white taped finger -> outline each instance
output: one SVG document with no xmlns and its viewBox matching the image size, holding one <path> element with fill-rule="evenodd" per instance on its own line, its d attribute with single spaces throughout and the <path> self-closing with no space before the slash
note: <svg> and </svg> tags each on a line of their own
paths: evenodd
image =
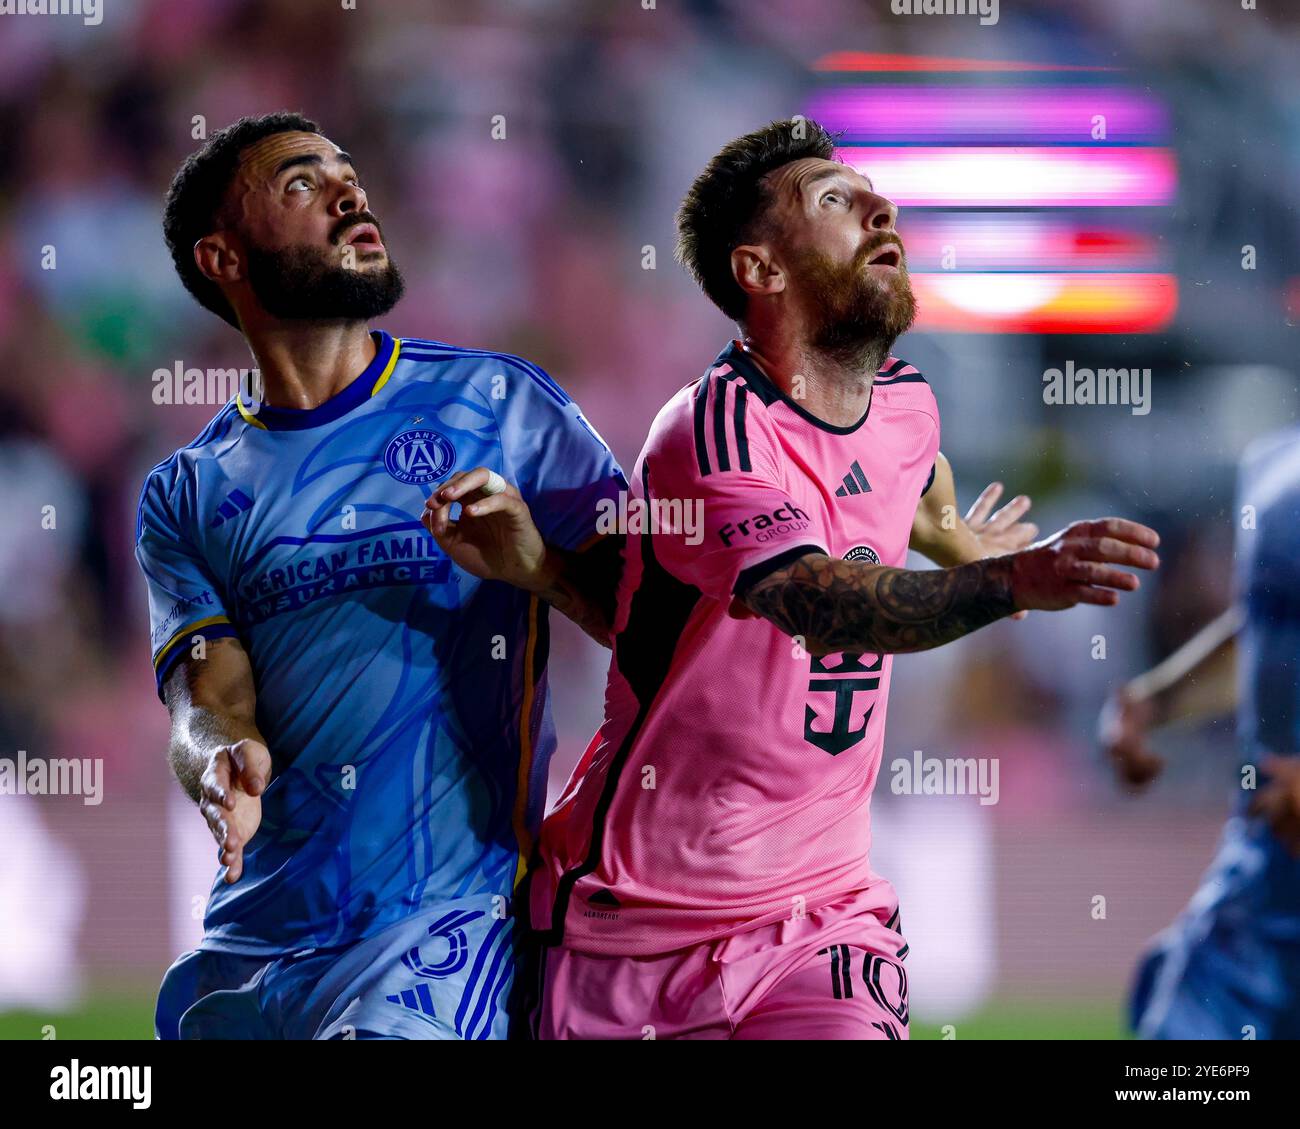
<svg viewBox="0 0 1300 1129">
<path fill-rule="evenodd" d="M 495 471 L 489 471 L 487 482 L 481 489 L 484 494 L 491 495 L 503 493 L 506 489 L 506 483 L 503 477 Z"/>
</svg>

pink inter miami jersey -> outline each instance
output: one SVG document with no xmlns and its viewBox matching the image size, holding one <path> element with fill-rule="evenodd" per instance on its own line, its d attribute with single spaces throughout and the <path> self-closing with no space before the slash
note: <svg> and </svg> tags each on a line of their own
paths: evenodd
<svg viewBox="0 0 1300 1129">
<path fill-rule="evenodd" d="M 866 653 L 812 657 L 764 618 L 735 616 L 736 595 L 783 564 L 810 552 L 896 567 L 904 563 L 917 502 L 930 484 L 939 443 L 938 405 L 918 370 L 891 356 L 878 372 L 867 413 L 853 426 L 836 427 L 819 420 L 774 386 L 739 343 L 731 344 L 704 377 L 680 391 L 656 418 L 637 466 L 626 508 L 628 536 L 603 724 L 544 826 L 529 895 L 533 925 L 553 942 L 588 952 L 635 955 L 662 953 L 792 916 L 871 886 L 869 801 L 881 761 L 891 656 Z"/>
</svg>

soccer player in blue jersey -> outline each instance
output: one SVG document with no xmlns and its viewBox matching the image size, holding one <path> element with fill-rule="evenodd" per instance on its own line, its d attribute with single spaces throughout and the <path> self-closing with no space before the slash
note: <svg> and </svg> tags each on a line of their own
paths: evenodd
<svg viewBox="0 0 1300 1129">
<path fill-rule="evenodd" d="M 1109 705 L 1102 722 L 1102 740 L 1124 782 L 1138 787 L 1149 783 L 1164 766 L 1145 740 L 1152 726 L 1213 715 L 1236 703 L 1238 740 L 1243 760 L 1237 809 L 1225 826 L 1218 851 L 1196 894 L 1178 919 L 1154 941 L 1139 968 L 1129 1015 L 1138 1036 L 1166 1039 L 1300 1039 L 1300 575 L 1300 427 L 1253 443 L 1242 460 L 1238 491 L 1239 530 L 1235 556 L 1237 599 L 1232 607 L 1161 664 L 1129 683 Z"/>
<path fill-rule="evenodd" d="M 301 115 L 279 114 L 236 122 L 184 162 L 169 190 L 163 227 L 180 277 L 195 299 L 244 335 L 262 376 L 261 402 L 235 397 L 192 443 L 156 466 L 143 486 L 136 529 L 137 557 L 147 579 L 157 686 L 171 714 L 170 765 L 218 840 L 220 867 L 206 910 L 203 942 L 169 969 L 160 992 L 155 1025 L 160 1038 L 501 1038 L 513 965 L 510 899 L 541 818 L 553 737 L 546 678 L 548 606 L 556 606 L 604 641 L 617 566 L 608 559 L 609 541 L 589 552 L 602 502 L 625 488 L 618 464 L 566 394 L 537 366 L 513 356 L 392 335 L 367 326 L 395 305 L 403 286 L 351 159 Z M 482 487 L 459 496 L 464 506 L 491 499 L 493 512 L 441 531 L 446 553 L 420 522 L 428 497 L 473 468 Z M 532 513 L 546 563 L 512 560 L 511 509 Z M 517 571 L 531 590 L 480 579 L 466 565 L 510 581 Z"/>
</svg>

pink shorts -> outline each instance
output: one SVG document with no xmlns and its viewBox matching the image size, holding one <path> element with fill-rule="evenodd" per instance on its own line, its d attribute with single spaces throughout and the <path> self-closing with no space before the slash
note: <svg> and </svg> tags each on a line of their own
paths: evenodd
<svg viewBox="0 0 1300 1129">
<path fill-rule="evenodd" d="M 810 912 L 798 920 L 784 921 L 661 956 L 644 957 L 597 955 L 554 946 L 543 951 L 540 1003 L 532 1020 L 536 1038 L 550 1039 L 907 1039 L 909 1012 L 906 974 L 901 964 L 908 950 L 900 931 L 896 897 L 885 882 L 854 898 Z"/>
</svg>

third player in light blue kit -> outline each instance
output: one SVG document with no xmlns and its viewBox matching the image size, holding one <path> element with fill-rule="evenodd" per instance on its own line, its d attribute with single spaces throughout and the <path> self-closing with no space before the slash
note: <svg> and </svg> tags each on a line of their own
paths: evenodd
<svg viewBox="0 0 1300 1129">
<path fill-rule="evenodd" d="M 1294 1039 L 1300 1037 L 1300 470 L 1300 428 L 1256 441 L 1242 460 L 1237 500 L 1236 605 L 1157 667 L 1130 683 L 1111 706 L 1103 725 L 1103 739 L 1125 781 L 1141 786 L 1154 777 L 1163 764 L 1144 744 L 1148 728 L 1173 720 L 1208 716 L 1236 701 L 1243 788 L 1214 860 L 1187 908 L 1156 940 L 1140 966 L 1131 1006 L 1131 1022 L 1139 1036 L 1168 1039 Z"/>
<path fill-rule="evenodd" d="M 569 398 L 537 367 L 516 357 L 368 330 L 367 321 L 390 310 L 403 289 L 349 157 L 296 114 L 236 122 L 186 163 L 172 185 L 165 227 L 182 280 L 200 301 L 246 335 L 265 381 L 265 402 L 228 402 L 196 440 L 153 469 L 144 486 L 136 532 L 138 559 L 148 580 L 156 680 L 172 716 L 171 762 L 178 778 L 209 820 L 223 863 L 207 907 L 202 945 L 173 964 L 160 993 L 156 1027 L 161 1038 L 491 1038 L 503 1036 L 513 963 L 510 897 L 542 815 L 552 734 L 546 678 L 548 602 L 604 637 L 603 595 L 577 578 L 609 545 L 588 554 L 602 500 L 616 498 L 624 483 L 614 459 Z M 483 467 L 509 484 L 507 503 L 527 504 L 544 540 L 551 583 L 531 592 L 473 575 L 473 556 L 502 552 L 494 527 L 509 515 L 462 519 L 458 545 L 448 556 L 421 523 L 426 501 L 444 482 Z M 466 506 L 488 498 L 495 480 L 459 499 Z"/>
</svg>

